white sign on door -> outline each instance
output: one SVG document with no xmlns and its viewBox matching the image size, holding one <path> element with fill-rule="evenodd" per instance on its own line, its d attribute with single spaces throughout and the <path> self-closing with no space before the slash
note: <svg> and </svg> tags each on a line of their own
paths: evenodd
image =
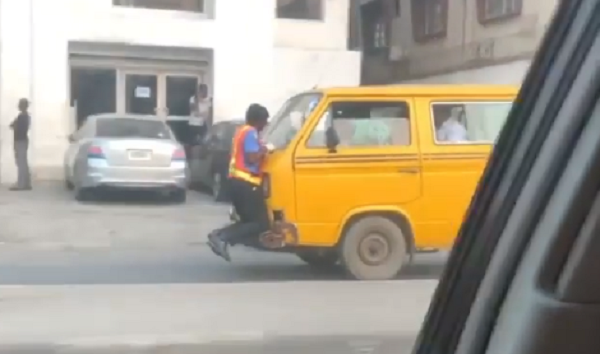
<svg viewBox="0 0 600 354">
<path fill-rule="evenodd" d="M 135 88 L 135 93 L 134 93 L 136 98 L 150 98 L 151 96 L 151 90 L 149 87 L 145 87 L 139 86 Z"/>
</svg>

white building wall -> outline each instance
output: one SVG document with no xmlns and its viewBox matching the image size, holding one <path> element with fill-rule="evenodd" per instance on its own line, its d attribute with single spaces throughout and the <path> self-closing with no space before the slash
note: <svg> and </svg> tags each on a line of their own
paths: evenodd
<svg viewBox="0 0 600 354">
<path fill-rule="evenodd" d="M 333 49 L 345 51 L 347 46 L 348 24 L 348 12 L 350 0 L 323 0 L 323 9 L 324 19 L 320 21 L 316 20 L 301 20 L 279 19 L 275 21 L 275 46 L 280 47 L 288 47 L 308 49 L 333 50 Z"/>
<path fill-rule="evenodd" d="M 92 41 L 161 46 L 172 46 L 214 49 L 214 78 L 215 116 L 217 120 L 242 116 L 245 108 L 250 102 L 263 102 L 273 111 L 285 98 L 282 92 L 293 94 L 314 86 L 357 85 L 360 67 L 358 53 L 346 51 L 347 12 L 341 5 L 349 0 L 325 0 L 325 20 L 316 22 L 281 20 L 274 19 L 275 0 L 216 0 L 215 21 L 201 14 L 113 7 L 111 0 L 0 0 L 0 182 L 7 183 L 16 179 L 12 145 L 12 132 L 7 128 L 16 113 L 16 103 L 20 97 L 30 97 L 33 122 L 31 133 L 30 162 L 35 179 L 62 178 L 63 154 L 67 146 L 67 136 L 74 130 L 69 114 L 69 82 L 68 41 Z"/>
</svg>

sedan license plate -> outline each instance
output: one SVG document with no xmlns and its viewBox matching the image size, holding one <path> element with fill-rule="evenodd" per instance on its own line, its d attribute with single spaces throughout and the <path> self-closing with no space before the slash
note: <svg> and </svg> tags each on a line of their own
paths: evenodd
<svg viewBox="0 0 600 354">
<path fill-rule="evenodd" d="M 128 156 L 130 160 L 147 160 L 151 159 L 152 154 L 151 151 L 147 150 L 129 150 L 128 152 Z"/>
</svg>

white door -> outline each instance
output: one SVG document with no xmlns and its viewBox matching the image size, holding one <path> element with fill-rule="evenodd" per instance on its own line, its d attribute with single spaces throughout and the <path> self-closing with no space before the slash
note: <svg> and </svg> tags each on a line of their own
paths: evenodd
<svg viewBox="0 0 600 354">
<path fill-rule="evenodd" d="M 159 75 L 155 72 L 149 72 L 126 71 L 119 74 L 118 92 L 117 111 L 124 114 L 143 115 L 153 115 L 160 114 L 160 97 L 159 93 L 160 89 L 160 84 Z"/>
</svg>

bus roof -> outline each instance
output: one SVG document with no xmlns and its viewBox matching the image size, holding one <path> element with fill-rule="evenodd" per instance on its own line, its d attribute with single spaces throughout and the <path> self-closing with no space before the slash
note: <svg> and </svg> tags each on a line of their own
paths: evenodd
<svg viewBox="0 0 600 354">
<path fill-rule="evenodd" d="M 312 92 L 318 92 L 332 96 L 351 96 L 362 95 L 366 96 L 395 95 L 420 96 L 438 96 L 459 95 L 480 96 L 517 95 L 520 86 L 499 85 L 406 85 L 400 85 L 372 86 L 346 87 L 338 87 L 324 88 L 312 90 Z"/>
</svg>

